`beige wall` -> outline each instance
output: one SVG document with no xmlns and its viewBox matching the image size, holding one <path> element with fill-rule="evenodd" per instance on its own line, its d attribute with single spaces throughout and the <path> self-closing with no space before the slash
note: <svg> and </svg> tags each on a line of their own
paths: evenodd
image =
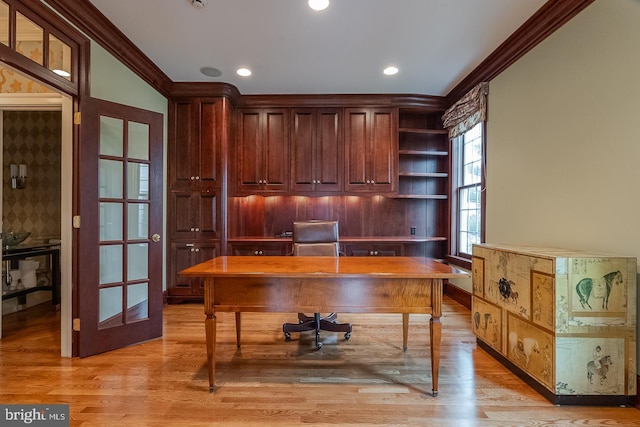
<svg viewBox="0 0 640 427">
<path fill-rule="evenodd" d="M 594 3 L 490 83 L 487 141 L 487 185 L 486 242 L 550 246 L 618 254 L 640 258 L 640 174 L 638 165 L 640 154 L 640 0 L 601 0 Z"/>
</svg>

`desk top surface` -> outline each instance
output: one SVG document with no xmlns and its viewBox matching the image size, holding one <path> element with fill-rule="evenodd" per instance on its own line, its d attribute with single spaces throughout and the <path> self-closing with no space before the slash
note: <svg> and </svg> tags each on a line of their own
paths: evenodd
<svg viewBox="0 0 640 427">
<path fill-rule="evenodd" d="M 469 274 L 456 268 L 428 258 L 420 257 L 319 257 L 297 256 L 222 256 L 204 262 L 181 271 L 180 275 L 196 277 L 270 276 L 287 277 L 341 277 L 350 276 L 355 277 L 388 276 L 396 278 L 443 278 L 468 277 Z"/>
</svg>

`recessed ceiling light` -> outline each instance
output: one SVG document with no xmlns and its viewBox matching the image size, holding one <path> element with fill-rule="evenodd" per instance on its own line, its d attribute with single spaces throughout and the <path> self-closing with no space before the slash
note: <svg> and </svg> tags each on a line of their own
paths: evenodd
<svg viewBox="0 0 640 427">
<path fill-rule="evenodd" d="M 199 71 L 204 75 L 210 77 L 218 77 L 222 76 L 222 72 L 218 69 L 213 67 L 207 66 L 202 66 Z"/>
<path fill-rule="evenodd" d="M 251 70 L 250 70 L 246 68 L 240 68 L 237 70 L 237 74 L 240 76 L 245 77 L 251 76 L 252 73 Z"/>
<path fill-rule="evenodd" d="M 383 71 L 384 74 L 389 76 L 397 74 L 399 70 L 397 67 L 393 66 L 386 67 Z"/>
<path fill-rule="evenodd" d="M 326 9 L 329 5 L 329 0 L 308 0 L 308 3 L 309 7 L 316 11 L 320 11 Z"/>
</svg>

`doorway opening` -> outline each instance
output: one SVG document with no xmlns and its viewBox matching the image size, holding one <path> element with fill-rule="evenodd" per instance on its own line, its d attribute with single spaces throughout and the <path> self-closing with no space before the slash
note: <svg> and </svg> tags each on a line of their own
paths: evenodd
<svg viewBox="0 0 640 427">
<path fill-rule="evenodd" d="M 41 92 L 26 92 L 30 88 L 38 88 L 43 86 L 0 62 L 1 87 L 0 102 L 0 123 L 3 129 L 3 135 L 0 139 L 2 145 L 3 185 L 0 189 L 0 195 L 3 202 L 0 206 L 0 216 L 3 220 L 3 232 L 23 228 L 32 233 L 24 243 L 46 244 L 59 249 L 59 312 L 42 308 L 31 311 L 30 307 L 53 304 L 46 294 L 55 297 L 52 292 L 33 292 L 20 299 L 7 298 L 0 307 L 0 339 L 2 335 L 4 314 L 11 323 L 8 327 L 15 328 L 22 310 L 28 309 L 36 315 L 48 315 L 60 320 L 60 352 L 63 357 L 71 357 L 72 353 L 72 262 L 72 181 L 73 111 L 71 98 L 47 87 Z M 29 274 L 36 261 L 50 264 L 35 267 L 35 285 L 54 279 L 55 272 L 50 263 L 58 261 L 51 257 L 27 259 L 22 272 L 16 267 L 14 277 L 20 276 L 25 272 Z M 49 145 L 43 135 L 34 137 L 28 147 L 12 145 L 8 137 L 11 132 L 5 135 L 3 119 L 11 121 L 12 132 L 30 133 L 57 133 L 48 137 Z M 11 262 L 3 262 L 3 294 L 8 291 L 12 268 Z M 12 169 L 18 169 L 18 176 L 24 167 L 26 179 L 21 182 L 23 188 L 13 188 L 11 179 Z M 3 260 L 11 250 L 5 249 L 3 241 Z M 20 284 L 23 288 L 34 284 L 25 282 Z M 52 180 L 58 188 L 50 188 Z M 8 81 L 7 76 L 14 78 L 13 82 Z M 15 90 L 25 88 L 25 93 Z M 28 277 L 28 282 L 32 282 L 34 278 Z M 10 206 L 14 202 L 21 206 Z M 57 226 L 51 223 L 57 220 Z M 6 308 L 9 313 L 2 313 Z M 20 265 L 14 262 L 13 267 Z"/>
</svg>

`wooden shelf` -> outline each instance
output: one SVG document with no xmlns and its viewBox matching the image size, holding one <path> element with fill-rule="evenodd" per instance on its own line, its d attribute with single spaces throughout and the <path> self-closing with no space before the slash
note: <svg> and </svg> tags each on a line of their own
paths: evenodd
<svg viewBox="0 0 640 427">
<path fill-rule="evenodd" d="M 395 196 L 394 197 L 394 198 L 399 199 L 416 199 L 437 200 L 447 200 L 449 196 L 445 195 L 439 195 L 441 194 L 432 195 L 428 195 L 408 194 L 399 194 Z"/>
<path fill-rule="evenodd" d="M 426 150 L 400 150 L 397 152 L 401 155 L 422 156 L 447 156 L 450 154 L 446 151 Z"/>
<path fill-rule="evenodd" d="M 406 172 L 400 172 L 399 175 L 400 177 L 419 178 L 446 178 L 448 177 L 448 173 L 444 173 L 434 172 L 428 173 Z"/>
<path fill-rule="evenodd" d="M 426 134 L 436 134 L 440 135 L 444 134 L 448 134 L 448 130 L 436 129 L 428 129 L 406 128 L 398 128 L 399 132 L 402 133 Z"/>
</svg>

